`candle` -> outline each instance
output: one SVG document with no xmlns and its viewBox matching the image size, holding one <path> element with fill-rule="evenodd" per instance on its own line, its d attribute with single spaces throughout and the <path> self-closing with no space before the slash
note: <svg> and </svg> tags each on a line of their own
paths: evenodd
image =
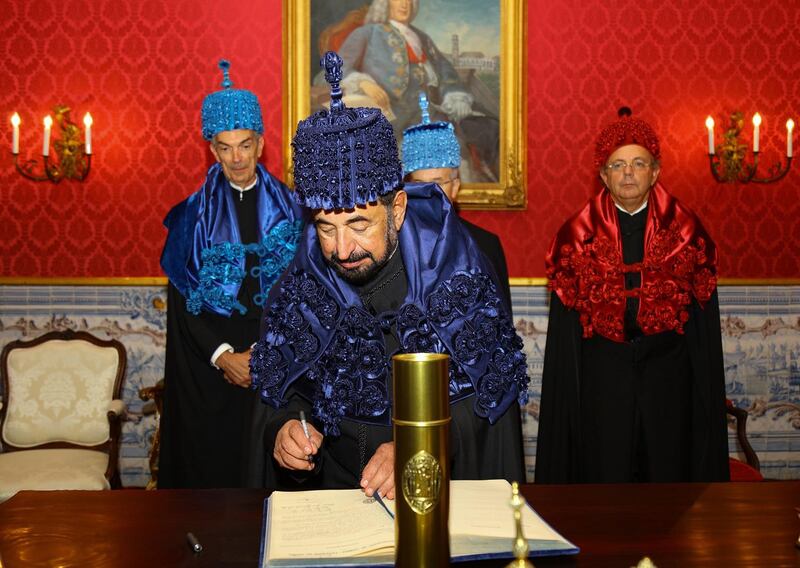
<svg viewBox="0 0 800 568">
<path fill-rule="evenodd" d="M 12 140 L 12 153 L 16 156 L 19 152 L 19 133 L 20 117 L 16 112 L 12 115 L 11 120 L 13 133 Z"/>
<path fill-rule="evenodd" d="M 714 121 L 712 117 L 708 116 L 705 122 L 708 132 L 708 151 L 709 155 L 715 155 L 714 138 L 714 134 L 713 130 L 714 126 Z"/>
<path fill-rule="evenodd" d="M 752 120 L 754 126 L 753 135 L 753 149 L 754 153 L 759 153 L 759 130 L 761 122 L 761 117 L 759 113 L 755 113 Z"/>
<path fill-rule="evenodd" d="M 44 118 L 44 129 L 43 152 L 43 156 L 45 157 L 49 156 L 50 135 L 52 123 L 52 119 L 49 115 Z"/>
<path fill-rule="evenodd" d="M 787 135 L 787 157 L 790 158 L 793 156 L 793 142 L 792 138 L 794 125 L 794 121 L 791 118 L 786 121 Z"/>
<path fill-rule="evenodd" d="M 83 120 L 85 127 L 85 155 L 91 155 L 92 151 L 91 140 L 91 127 L 93 123 L 93 119 L 88 111 L 84 116 Z"/>
</svg>

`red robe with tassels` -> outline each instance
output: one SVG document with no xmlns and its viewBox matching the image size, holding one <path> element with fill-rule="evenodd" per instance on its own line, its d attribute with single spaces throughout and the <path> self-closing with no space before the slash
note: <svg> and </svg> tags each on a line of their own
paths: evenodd
<svg viewBox="0 0 800 568">
<path fill-rule="evenodd" d="M 638 233 L 620 231 L 620 215 L 629 225 L 632 218 L 618 211 L 607 189 L 590 199 L 558 232 L 547 254 L 546 265 L 552 291 L 542 384 L 535 481 L 549 483 L 657 481 L 707 481 L 728 479 L 724 376 L 716 281 L 717 249 L 695 215 L 658 184 L 650 191 L 645 221 L 638 217 Z M 639 273 L 634 286 L 628 276 Z"/>
</svg>

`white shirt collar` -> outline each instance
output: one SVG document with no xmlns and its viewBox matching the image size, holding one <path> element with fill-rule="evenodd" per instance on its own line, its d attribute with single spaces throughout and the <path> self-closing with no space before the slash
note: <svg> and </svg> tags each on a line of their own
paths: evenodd
<svg viewBox="0 0 800 568">
<path fill-rule="evenodd" d="M 419 37 L 407 24 L 394 20 L 389 20 L 390 24 L 398 30 L 414 51 L 417 56 L 421 57 L 423 53 L 422 45 Z"/>
<path fill-rule="evenodd" d="M 617 208 L 621 211 L 631 216 L 638 214 L 640 212 L 646 208 L 648 204 L 648 203 L 647 199 L 638 209 L 633 212 L 629 212 L 625 209 L 615 202 L 614 203 Z"/>
<path fill-rule="evenodd" d="M 235 189 L 240 192 L 244 192 L 249 190 L 253 188 L 257 183 L 258 182 L 258 178 L 256 175 L 256 177 L 252 183 L 245 187 L 241 187 L 230 181 L 229 182 L 230 185 Z"/>
</svg>

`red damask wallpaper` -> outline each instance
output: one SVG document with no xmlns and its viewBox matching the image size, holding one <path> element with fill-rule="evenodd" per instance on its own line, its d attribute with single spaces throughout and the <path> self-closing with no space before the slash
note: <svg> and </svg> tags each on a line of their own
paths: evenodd
<svg viewBox="0 0 800 568">
<path fill-rule="evenodd" d="M 0 149 L 0 276 L 160 276 L 158 260 L 165 235 L 161 222 L 168 209 L 198 186 L 211 159 L 200 134 L 199 108 L 203 95 L 220 87 L 216 61 L 223 56 L 231 60 L 234 85 L 255 91 L 263 103 L 267 143 L 265 166 L 281 172 L 281 0 L 245 0 L 233 3 L 210 0 L 38 0 L 0 0 Z M 779 0 L 675 1 L 532 0 L 528 2 L 528 209 L 523 212 L 465 212 L 465 216 L 502 236 L 512 276 L 543 276 L 543 254 L 560 223 L 598 187 L 591 164 L 594 137 L 624 103 L 653 124 L 662 137 L 662 182 L 699 213 L 721 250 L 721 275 L 727 277 L 800 277 L 800 172 L 792 171 L 783 181 L 768 185 L 721 185 L 712 180 L 707 165 L 704 119 L 712 111 L 719 124 L 734 109 L 762 113 L 762 160 L 772 164 L 785 152 L 785 118 L 800 116 L 800 7 Z M 76 123 L 88 109 L 94 117 L 92 172 L 86 182 L 36 183 L 22 179 L 12 168 L 10 115 L 16 110 L 21 116 L 21 152 L 31 158 L 41 153 L 41 119 L 57 102 L 71 105 Z"/>
</svg>

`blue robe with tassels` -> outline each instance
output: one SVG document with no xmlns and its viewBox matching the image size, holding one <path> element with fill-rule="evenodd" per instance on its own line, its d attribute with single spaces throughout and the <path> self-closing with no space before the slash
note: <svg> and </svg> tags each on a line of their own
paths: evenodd
<svg viewBox="0 0 800 568">
<path fill-rule="evenodd" d="M 321 469 L 315 487 L 357 487 L 361 470 L 380 443 L 391 440 L 391 356 L 397 352 L 442 352 L 451 355 L 450 392 L 454 457 L 451 471 L 454 478 L 504 477 L 511 480 L 524 479 L 518 404 L 526 402 L 528 379 L 521 338 L 515 332 L 507 303 L 502 299 L 491 263 L 483 256 L 441 190 L 434 184 L 409 184 L 405 188 L 409 198 L 405 221 L 399 232 L 399 251 L 376 278 L 386 280 L 388 286 L 364 305 L 365 288 L 373 288 L 375 281 L 359 290 L 345 281 L 323 260 L 314 226 L 308 226 L 301 240 L 296 257 L 272 292 L 265 313 L 261 340 L 254 349 L 250 364 L 253 384 L 265 402 L 280 409 L 261 417 L 265 439 L 259 440 L 253 454 L 270 453 L 275 434 L 283 422 L 296 416 L 300 407 L 308 410 L 316 427 L 326 434 Z M 403 270 L 402 286 L 393 278 L 396 270 Z"/>
<path fill-rule="evenodd" d="M 164 222 L 169 231 L 161 260 L 162 267 L 169 278 L 164 409 L 161 424 L 159 487 L 237 487 L 242 485 L 243 439 L 247 427 L 252 391 L 226 383 L 221 372 L 210 364 L 210 357 L 222 343 L 230 343 L 238 353 L 246 350 L 257 340 L 263 300 L 273 283 L 294 256 L 302 225 L 302 216 L 288 189 L 259 165 L 257 185 L 241 195 L 230 186 L 218 163 L 209 169 L 205 185 L 170 210 Z"/>
</svg>

